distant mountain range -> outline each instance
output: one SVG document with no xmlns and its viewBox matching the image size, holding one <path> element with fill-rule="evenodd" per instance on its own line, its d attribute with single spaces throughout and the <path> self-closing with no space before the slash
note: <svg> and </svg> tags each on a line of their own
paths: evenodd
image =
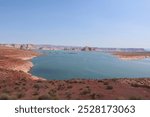
<svg viewBox="0 0 150 117">
<path fill-rule="evenodd" d="M 145 52 L 145 49 L 143 48 L 103 48 L 95 47 L 91 47 L 85 46 L 87 47 L 75 46 L 67 46 L 51 45 L 42 45 L 26 44 L 0 44 L 0 46 L 12 47 L 15 48 L 21 49 L 32 50 L 36 50 L 34 49 L 39 50 L 66 50 L 81 51 L 95 51 L 110 52 L 114 52 L 118 51 L 125 52 Z"/>
</svg>

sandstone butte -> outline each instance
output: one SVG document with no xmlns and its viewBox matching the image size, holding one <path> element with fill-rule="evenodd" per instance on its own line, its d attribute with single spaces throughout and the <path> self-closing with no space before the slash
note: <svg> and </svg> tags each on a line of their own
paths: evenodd
<svg viewBox="0 0 150 117">
<path fill-rule="evenodd" d="M 0 99 L 29 99 L 33 100 L 38 99 L 38 100 L 61 99 L 75 99 L 79 100 L 86 99 L 97 99 L 101 100 L 106 99 L 120 99 L 118 100 L 125 99 L 150 99 L 150 79 L 148 78 L 141 78 L 137 79 L 127 78 L 121 79 L 97 80 L 85 80 L 81 79 L 63 80 L 47 80 L 43 78 L 39 78 L 28 73 L 28 72 L 33 65 L 30 61 L 30 59 L 39 55 L 38 53 L 32 51 L 26 50 L 21 50 L 12 48 L 4 47 L 0 47 Z"/>
</svg>

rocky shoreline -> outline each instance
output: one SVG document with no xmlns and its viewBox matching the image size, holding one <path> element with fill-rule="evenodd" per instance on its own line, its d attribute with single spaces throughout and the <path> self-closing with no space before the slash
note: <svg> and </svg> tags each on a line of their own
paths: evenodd
<svg viewBox="0 0 150 117">
<path fill-rule="evenodd" d="M 30 58 L 27 59 L 26 57 L 26 60 L 20 59 L 8 59 L 7 61 L 7 58 L 2 58 L 6 60 L 1 60 L 0 63 L 0 68 L 7 69 L 7 70 L 22 71 L 26 73 L 28 73 L 33 66 L 34 66 L 32 62 L 30 60 L 32 59 Z"/>
<path fill-rule="evenodd" d="M 120 59 L 125 60 L 137 60 L 141 59 L 150 58 L 150 52 L 113 52 L 115 53 L 111 53 L 116 56 Z"/>
<path fill-rule="evenodd" d="M 26 50 L 22 50 L 9 47 L 1 47 L 0 45 L 0 68 L 9 70 L 20 71 L 30 74 L 28 73 L 33 66 L 34 66 L 32 62 L 30 61 L 35 57 L 36 57 L 40 55 L 39 53 L 36 53 L 32 51 Z"/>
<path fill-rule="evenodd" d="M 138 60 L 148 58 L 150 58 L 150 57 L 144 56 L 139 56 L 129 57 L 125 56 L 117 55 L 118 58 L 122 60 Z"/>
</svg>

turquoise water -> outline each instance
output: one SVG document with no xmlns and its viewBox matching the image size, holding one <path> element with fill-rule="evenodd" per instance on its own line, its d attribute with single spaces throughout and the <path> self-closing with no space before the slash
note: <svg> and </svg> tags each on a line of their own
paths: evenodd
<svg viewBox="0 0 150 117">
<path fill-rule="evenodd" d="M 78 52 L 58 51 L 42 51 L 43 55 L 44 56 L 37 57 L 32 60 L 34 66 L 31 70 L 31 74 L 38 76 L 48 79 L 60 79 L 58 80 L 67 79 L 81 78 L 88 79 L 95 79 L 114 78 L 128 78 L 133 77 L 131 78 L 142 77 L 150 77 L 150 59 L 136 60 L 131 60 L 125 61 L 127 60 L 121 60 L 111 54 L 99 52 Z"/>
</svg>

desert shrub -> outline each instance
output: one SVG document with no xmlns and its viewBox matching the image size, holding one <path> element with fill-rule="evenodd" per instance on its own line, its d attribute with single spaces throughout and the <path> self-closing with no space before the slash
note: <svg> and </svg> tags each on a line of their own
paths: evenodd
<svg viewBox="0 0 150 117">
<path fill-rule="evenodd" d="M 91 88 L 88 86 L 86 86 L 86 88 Z"/>
<path fill-rule="evenodd" d="M 18 93 L 17 96 L 18 100 L 19 99 L 25 96 L 25 94 L 23 93 Z"/>
<path fill-rule="evenodd" d="M 131 84 L 132 87 L 139 87 L 139 85 L 137 84 Z"/>
<path fill-rule="evenodd" d="M 103 82 L 104 85 L 108 85 L 110 83 L 106 82 Z"/>
<path fill-rule="evenodd" d="M 150 89 L 150 86 L 146 85 L 141 86 L 144 88 Z"/>
<path fill-rule="evenodd" d="M 45 89 L 49 88 L 46 84 L 44 87 Z"/>
<path fill-rule="evenodd" d="M 112 90 L 113 88 L 113 86 L 107 86 L 106 89 L 108 90 Z"/>
<path fill-rule="evenodd" d="M 38 84 L 34 84 L 33 87 L 34 88 L 38 90 L 40 89 L 40 85 Z"/>
<path fill-rule="evenodd" d="M 6 80 L 2 80 L 2 83 L 5 84 L 6 82 Z"/>
<path fill-rule="evenodd" d="M 139 88 L 138 87 L 150 89 L 150 86 L 146 85 L 133 84 L 130 85 L 133 87 Z"/>
<path fill-rule="evenodd" d="M 54 89 L 52 89 L 48 92 L 51 93 L 55 93 L 58 92 Z"/>
<path fill-rule="evenodd" d="M 83 81 L 79 81 L 78 83 L 83 84 Z"/>
<path fill-rule="evenodd" d="M 9 94 L 11 92 L 7 89 L 3 89 L 2 92 L 6 94 Z"/>
<path fill-rule="evenodd" d="M 102 83 L 103 81 L 102 80 L 98 80 L 97 82 Z"/>
<path fill-rule="evenodd" d="M 19 82 L 15 82 L 15 85 L 20 85 L 20 83 Z"/>
<path fill-rule="evenodd" d="M 67 88 L 70 89 L 74 86 L 71 85 L 68 85 Z"/>
<path fill-rule="evenodd" d="M 26 78 L 20 78 L 20 81 L 25 82 L 26 82 Z"/>
<path fill-rule="evenodd" d="M 37 96 L 35 95 L 39 95 L 39 92 L 36 91 L 35 93 L 34 91 L 32 95 Z"/>
<path fill-rule="evenodd" d="M 101 94 L 92 93 L 90 96 L 91 96 L 91 99 L 99 99 L 103 97 L 105 97 Z"/>
<path fill-rule="evenodd" d="M 118 97 L 116 97 L 116 100 L 125 100 L 126 98 L 122 96 Z"/>
<path fill-rule="evenodd" d="M 41 80 L 37 80 L 37 83 L 42 83 L 42 81 Z"/>
<path fill-rule="evenodd" d="M 52 85 L 56 84 L 54 82 L 54 81 L 47 81 Z"/>
<path fill-rule="evenodd" d="M 56 92 L 50 91 L 47 93 L 51 96 L 55 96 Z"/>
<path fill-rule="evenodd" d="M 113 82 L 116 82 L 118 80 L 116 79 L 112 79 Z"/>
<path fill-rule="evenodd" d="M 71 99 L 71 93 L 70 92 L 66 92 L 65 94 L 67 98 L 67 99 Z"/>
<path fill-rule="evenodd" d="M 51 84 L 52 82 L 53 81 L 49 81 L 47 82 Z"/>
<path fill-rule="evenodd" d="M 19 90 L 19 87 L 17 86 L 13 88 L 16 90 Z"/>
<path fill-rule="evenodd" d="M 21 84 L 24 86 L 27 84 L 25 83 Z"/>
<path fill-rule="evenodd" d="M 80 83 L 85 84 L 87 84 L 83 81 Z"/>
<path fill-rule="evenodd" d="M 23 71 L 19 70 L 20 73 L 23 73 Z"/>
<path fill-rule="evenodd" d="M 49 95 L 48 94 L 44 95 L 40 96 L 39 95 L 38 100 L 57 100 L 57 99 L 56 95 L 52 95 L 54 96 L 50 95 L 52 96 Z"/>
<path fill-rule="evenodd" d="M 84 88 L 86 89 L 82 89 L 84 90 L 80 92 L 80 95 L 84 95 L 92 93 L 90 92 L 92 91 L 88 88 Z"/>
<path fill-rule="evenodd" d="M 65 88 L 64 84 L 59 84 L 57 90 L 63 90 Z"/>
<path fill-rule="evenodd" d="M 103 95 L 94 93 L 93 93 L 89 96 L 91 96 L 91 99 L 98 99 L 103 97 Z"/>
<path fill-rule="evenodd" d="M 58 97 L 56 95 L 55 93 L 55 95 L 51 95 L 51 99 L 54 100 L 58 100 Z"/>
<path fill-rule="evenodd" d="M 141 100 L 141 97 L 132 96 L 128 99 L 131 100 Z"/>
<path fill-rule="evenodd" d="M 48 95 L 41 95 L 43 96 L 39 96 L 38 99 L 39 100 L 51 100 L 51 97 Z"/>
<path fill-rule="evenodd" d="M 9 95 L 4 93 L 0 95 L 0 100 L 9 100 Z"/>
<path fill-rule="evenodd" d="M 91 97 L 92 99 L 96 99 L 96 94 L 94 92 L 92 95 L 91 93 Z"/>
</svg>

